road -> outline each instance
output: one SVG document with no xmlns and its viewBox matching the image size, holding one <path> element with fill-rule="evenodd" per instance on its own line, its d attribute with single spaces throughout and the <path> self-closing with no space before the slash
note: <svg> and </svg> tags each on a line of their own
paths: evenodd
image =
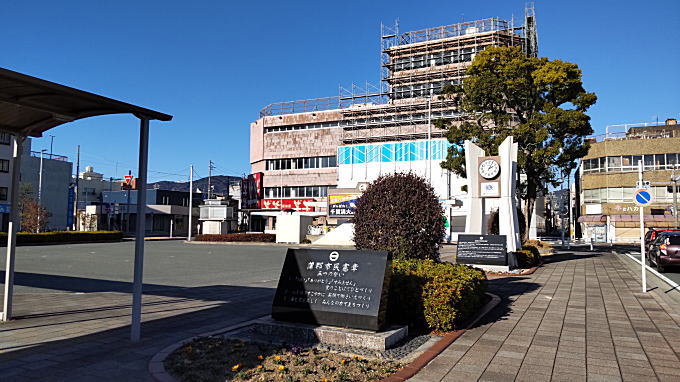
<svg viewBox="0 0 680 382">
<path fill-rule="evenodd" d="M 262 283 L 270 285 L 278 279 L 286 252 L 286 247 L 254 245 L 220 245 L 188 244 L 177 241 L 151 241 L 146 243 L 144 270 L 145 292 L 167 287 L 196 287 L 214 285 L 227 285 L 242 286 Z M 15 271 L 17 275 L 15 293 L 68 292 L 101 292 L 102 280 L 110 281 L 113 287 L 126 289 L 125 283 L 132 282 L 134 253 L 134 242 L 104 243 L 17 247 Z M 4 282 L 4 259 L 2 260 L 3 275 L 0 282 Z M 21 283 L 28 278 L 32 279 L 30 283 Z"/>
<path fill-rule="evenodd" d="M 666 272 L 663 275 L 673 281 L 679 284 L 680 284 L 680 268 L 666 268 Z M 636 252 L 629 252 L 630 254 L 638 260 L 640 260 L 640 252 L 638 251 Z M 649 261 L 647 261 L 647 265 L 648 265 L 654 269 L 655 269 L 655 267 L 653 263 L 649 263 Z"/>
</svg>

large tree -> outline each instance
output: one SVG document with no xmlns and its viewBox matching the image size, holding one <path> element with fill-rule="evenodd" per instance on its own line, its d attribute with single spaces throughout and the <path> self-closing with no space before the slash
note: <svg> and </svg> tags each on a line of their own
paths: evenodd
<svg viewBox="0 0 680 382">
<path fill-rule="evenodd" d="M 563 61 L 529 57 L 524 54 L 519 47 L 490 47 L 478 54 L 467 71 L 462 87 L 447 86 L 444 90 L 445 97 L 455 97 L 468 118 L 464 123 L 452 123 L 445 120 L 434 121 L 437 126 L 448 130 L 446 136 L 454 146 L 450 148 L 446 160 L 440 165 L 462 177 L 466 177 L 464 141 L 471 140 L 485 151 L 487 155 L 497 155 L 499 146 L 507 136 L 512 135 L 519 148 L 518 157 L 519 172 L 523 175 L 518 183 L 518 191 L 522 201 L 528 235 L 536 198 L 550 186 L 559 184 L 560 174 L 570 171 L 575 167 L 576 161 L 586 155 L 589 147 L 583 138 L 593 133 L 586 110 L 597 101 L 596 95 L 585 91 L 582 82 L 582 72 L 576 64 Z"/>
</svg>

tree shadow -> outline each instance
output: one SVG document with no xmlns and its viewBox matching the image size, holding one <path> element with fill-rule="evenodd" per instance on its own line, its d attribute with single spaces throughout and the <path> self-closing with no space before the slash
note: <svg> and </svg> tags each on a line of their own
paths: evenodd
<svg viewBox="0 0 680 382">
<path fill-rule="evenodd" d="M 534 291 L 542 286 L 536 282 L 526 281 L 532 279 L 529 277 L 499 277 L 488 280 L 488 291 L 500 297 L 500 303 L 473 325 L 470 329 L 493 323 L 497 321 L 503 320 L 513 312 L 512 306 L 513 297 L 519 296 L 526 293 Z"/>
</svg>

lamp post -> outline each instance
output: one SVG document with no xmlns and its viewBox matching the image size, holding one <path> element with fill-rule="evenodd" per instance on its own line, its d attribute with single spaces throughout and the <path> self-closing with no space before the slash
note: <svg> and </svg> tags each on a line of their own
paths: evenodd
<svg viewBox="0 0 680 382">
<path fill-rule="evenodd" d="M 42 205 L 42 188 L 43 166 L 43 160 L 44 154 L 46 151 L 46 149 L 42 149 L 40 153 L 40 163 L 39 174 L 38 197 L 38 204 L 40 208 L 38 212 L 37 219 L 38 223 L 37 228 L 37 232 L 40 232 L 40 224 L 41 224 L 40 220 Z"/>
</svg>

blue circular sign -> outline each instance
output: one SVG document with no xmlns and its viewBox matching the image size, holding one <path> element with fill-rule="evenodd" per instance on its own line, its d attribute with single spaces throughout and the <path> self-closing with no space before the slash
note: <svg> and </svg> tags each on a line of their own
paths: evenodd
<svg viewBox="0 0 680 382">
<path fill-rule="evenodd" d="M 651 195 L 650 191 L 646 189 L 640 189 L 635 192 L 634 196 L 634 200 L 636 204 L 641 205 L 647 205 L 651 203 L 652 196 Z"/>
</svg>

